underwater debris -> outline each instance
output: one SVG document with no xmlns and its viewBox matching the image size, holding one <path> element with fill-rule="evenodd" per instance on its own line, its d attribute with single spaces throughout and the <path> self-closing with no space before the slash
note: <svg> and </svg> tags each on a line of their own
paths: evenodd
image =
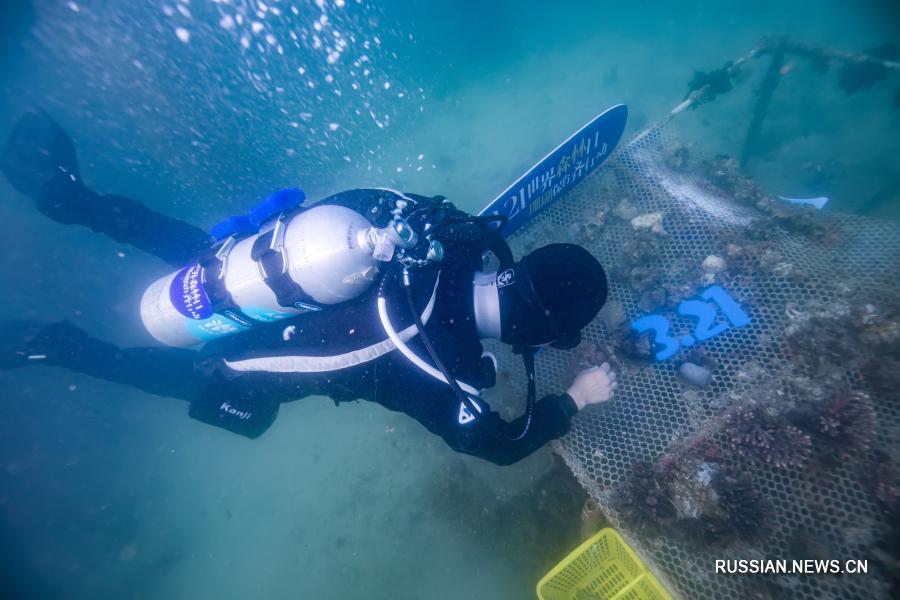
<svg viewBox="0 0 900 600">
<path fill-rule="evenodd" d="M 708 255 L 701 264 L 701 268 L 704 273 L 711 274 L 718 274 L 724 272 L 727 268 L 727 263 L 723 258 L 715 255 Z"/>
<path fill-rule="evenodd" d="M 654 358 L 654 344 L 652 340 L 652 332 L 646 331 L 642 333 L 630 328 L 621 328 L 612 334 L 609 340 L 610 345 L 620 351 L 623 356 L 639 361 L 646 362 L 652 362 Z"/>
<path fill-rule="evenodd" d="M 788 303 L 786 310 L 789 321 L 782 344 L 786 354 L 796 361 L 803 361 L 813 366 L 819 376 L 834 371 L 856 370 L 861 373 L 872 390 L 879 394 L 894 397 L 900 393 L 900 336 L 900 310 L 894 305 L 883 307 L 872 304 L 853 304 L 838 297 L 829 303 L 813 302 L 802 308 Z"/>
<path fill-rule="evenodd" d="M 630 199 L 626 197 L 621 198 L 612 211 L 613 216 L 625 221 L 631 221 L 634 217 L 638 216 L 639 212 L 637 208 L 633 206 Z"/>
<path fill-rule="evenodd" d="M 664 274 L 658 258 L 661 252 L 661 243 L 659 237 L 647 231 L 639 231 L 633 238 L 626 243 L 613 271 L 613 276 L 620 280 L 629 282 L 630 287 L 637 292 L 641 292 L 651 289 L 660 289 L 660 283 Z"/>
<path fill-rule="evenodd" d="M 629 527 L 647 537 L 668 536 L 698 547 L 727 546 L 739 541 L 753 543 L 763 538 L 769 532 L 765 524 L 771 507 L 745 476 L 717 462 L 717 444 L 702 436 L 663 455 L 655 465 L 645 460 L 634 464 L 627 482 L 621 487 L 612 502 Z"/>
<path fill-rule="evenodd" d="M 768 218 L 751 224 L 746 236 L 751 239 L 766 240 L 772 236 L 771 227 L 773 222 L 790 231 L 810 236 L 831 243 L 836 243 L 842 238 L 837 226 L 821 218 L 814 206 L 796 205 L 774 199 L 760 190 L 754 181 L 744 175 L 737 160 L 724 155 L 718 155 L 711 161 L 704 162 L 704 172 L 706 177 L 713 186 L 733 199 L 740 204 L 756 208 L 766 214 Z"/>
<path fill-rule="evenodd" d="M 677 511 L 670 498 L 670 475 L 660 472 L 650 461 L 639 461 L 632 465 L 628 480 L 618 491 L 618 496 L 612 501 L 631 530 L 645 537 L 655 537 L 671 530 L 677 519 Z"/>
<path fill-rule="evenodd" d="M 599 238 L 606 219 L 607 214 L 606 210 L 601 209 L 596 211 L 588 211 L 584 214 L 582 219 L 572 223 L 568 227 L 568 232 L 571 239 L 576 240 L 583 243 L 588 242 L 592 242 Z"/>
<path fill-rule="evenodd" d="M 662 285 L 666 293 L 667 299 L 667 307 L 675 309 L 682 301 L 693 298 L 698 295 L 698 286 L 695 284 L 680 282 L 669 282 Z"/>
<path fill-rule="evenodd" d="M 630 220 L 631 225 L 635 231 L 649 231 L 652 233 L 660 235 L 665 233 L 662 223 L 663 219 L 663 214 L 660 212 L 653 212 L 640 215 L 635 217 Z"/>
<path fill-rule="evenodd" d="M 767 200 L 767 196 L 761 192 L 753 181 L 742 173 L 739 162 L 735 159 L 725 155 L 717 155 L 714 159 L 703 163 L 703 173 L 708 181 L 717 188 L 731 197 L 740 204 L 753 207 L 762 208 Z"/>
<path fill-rule="evenodd" d="M 739 456 L 771 466 L 780 468 L 804 466 L 811 454 L 812 446 L 810 436 L 803 431 L 781 418 L 772 416 L 759 406 L 744 404 L 733 409 L 724 419 L 722 429 L 726 447 Z"/>
<path fill-rule="evenodd" d="M 863 483 L 882 508 L 892 520 L 900 520 L 900 464 L 885 452 L 878 450 L 873 453 L 874 462 L 871 466 L 861 471 Z"/>
<path fill-rule="evenodd" d="M 829 226 L 829 222 L 822 219 L 814 206 L 788 203 L 783 201 L 766 198 L 761 207 L 774 221 L 789 231 L 795 232 L 819 239 L 830 244 L 837 244 L 841 238 L 840 231 L 833 225 Z"/>
<path fill-rule="evenodd" d="M 582 541 L 589 538 L 606 525 L 606 518 L 600 506 L 592 496 L 588 495 L 585 500 L 581 510 L 581 527 L 580 531 Z"/>
<path fill-rule="evenodd" d="M 785 310 L 789 322 L 786 328 L 783 343 L 786 353 L 811 364 L 821 373 L 827 372 L 838 366 L 849 367 L 848 362 L 856 355 L 860 355 L 861 350 L 851 315 L 852 309 L 848 303 L 840 299 L 827 303 L 810 303 L 803 311 L 793 303 L 787 303 Z"/>
<path fill-rule="evenodd" d="M 773 229 L 768 225 L 768 221 L 765 219 L 759 218 L 753 220 L 747 227 L 744 233 L 747 239 L 758 241 L 769 241 L 773 239 L 774 235 Z"/>
<path fill-rule="evenodd" d="M 891 398 L 895 401 L 900 400 L 900 355 L 894 354 L 874 357 L 863 364 L 861 368 L 861 374 L 869 385 L 882 396 Z"/>
<path fill-rule="evenodd" d="M 680 376 L 688 383 L 700 387 L 704 387 L 710 383 L 711 377 L 711 371 L 705 367 L 689 362 L 685 362 L 680 366 L 678 371 Z"/>
<path fill-rule="evenodd" d="M 628 317 L 624 305 L 616 300 L 609 300 L 600 311 L 599 317 L 608 330 L 613 331 L 624 325 L 628 322 Z"/>
<path fill-rule="evenodd" d="M 856 316 L 856 324 L 861 327 L 860 340 L 863 344 L 886 350 L 900 350 L 900 320 L 897 313 L 897 306 L 884 311 L 872 304 L 865 304 L 858 312 Z"/>
<path fill-rule="evenodd" d="M 667 305 L 667 293 L 665 287 L 660 287 L 643 291 L 638 301 L 638 307 L 645 312 L 654 312 L 659 308 L 661 308 Z"/>
<path fill-rule="evenodd" d="M 592 242 L 599 238 L 602 227 L 591 221 L 587 222 L 579 222 L 573 223 L 569 226 L 568 231 L 570 235 L 570 239 L 582 243 L 587 243 Z"/>
<path fill-rule="evenodd" d="M 824 463 L 834 463 L 851 459 L 854 455 L 869 449 L 873 440 L 876 423 L 876 415 L 869 395 L 865 392 L 853 390 L 838 390 L 823 402 L 809 401 L 789 414 L 788 418 L 811 437 L 817 455 Z"/>
<path fill-rule="evenodd" d="M 764 539 L 768 533 L 767 519 L 770 508 L 768 504 L 757 490 L 747 478 L 725 471 L 720 471 L 713 482 L 713 486 L 719 494 L 721 508 L 728 517 L 729 524 L 740 539 L 752 543 Z"/>
<path fill-rule="evenodd" d="M 680 141 L 672 141 L 663 148 L 663 153 L 665 164 L 674 171 L 682 172 L 688 170 L 690 155 L 689 145 Z"/>
<path fill-rule="evenodd" d="M 728 267 L 726 261 L 721 257 L 714 255 L 710 255 L 705 258 L 701 264 L 701 270 L 703 274 L 701 280 L 704 285 L 708 285 L 714 283 L 716 279 L 716 275 L 723 273 Z"/>
</svg>

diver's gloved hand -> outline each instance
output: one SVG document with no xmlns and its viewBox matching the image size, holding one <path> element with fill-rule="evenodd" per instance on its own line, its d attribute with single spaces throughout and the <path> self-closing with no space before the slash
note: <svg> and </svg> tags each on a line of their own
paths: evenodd
<svg viewBox="0 0 900 600">
<path fill-rule="evenodd" d="M 616 375 L 608 363 L 604 361 L 602 365 L 589 368 L 582 371 L 577 375 L 567 391 L 574 401 L 580 411 L 589 405 L 602 403 L 610 400 L 614 391 L 617 386 Z"/>
<path fill-rule="evenodd" d="M 32 109 L 21 116 L 15 124 L 8 140 L 0 152 L 0 168 L 15 188 L 22 193 L 32 198 L 36 197 L 46 183 L 55 176 L 62 174 L 78 179 L 79 175 L 74 144 L 64 129 L 44 111 L 40 109 Z"/>
</svg>

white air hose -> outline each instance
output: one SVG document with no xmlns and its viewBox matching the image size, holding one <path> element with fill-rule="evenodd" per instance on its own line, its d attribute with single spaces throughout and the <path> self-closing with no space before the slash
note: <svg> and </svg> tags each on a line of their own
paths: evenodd
<svg viewBox="0 0 900 600">
<path fill-rule="evenodd" d="M 383 297 L 379 297 L 377 301 L 377 306 L 380 319 L 383 327 L 389 338 L 401 353 L 421 370 L 438 380 L 449 385 L 448 381 L 440 371 L 429 364 L 416 355 L 400 338 L 390 322 L 387 312 L 386 305 L 386 301 Z M 455 380 L 462 390 L 473 396 L 479 396 L 479 391 L 461 381 Z"/>
</svg>

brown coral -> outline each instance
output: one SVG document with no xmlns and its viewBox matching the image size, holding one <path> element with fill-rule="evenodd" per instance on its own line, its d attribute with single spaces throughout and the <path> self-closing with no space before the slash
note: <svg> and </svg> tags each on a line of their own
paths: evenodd
<svg viewBox="0 0 900 600">
<path fill-rule="evenodd" d="M 803 466 L 811 455 L 811 443 L 810 436 L 781 418 L 770 415 L 759 406 L 741 405 L 732 410 L 725 419 L 722 429 L 726 447 L 741 457 L 779 468 Z"/>
<path fill-rule="evenodd" d="M 876 415 L 869 395 L 865 392 L 852 390 L 839 390 L 822 402 L 811 402 L 799 408 L 790 415 L 791 420 L 810 435 L 817 453 L 823 461 L 828 463 L 847 460 L 868 449 L 871 445 L 876 424 Z"/>
<path fill-rule="evenodd" d="M 889 455 L 881 451 L 876 451 L 874 455 L 874 463 L 862 472 L 864 482 L 876 500 L 885 512 L 894 520 L 900 519 L 900 464 Z"/>
<path fill-rule="evenodd" d="M 766 525 L 770 511 L 770 505 L 753 486 L 749 479 L 717 461 L 718 445 L 709 438 L 701 435 L 675 447 L 665 454 L 654 464 L 644 461 L 635 464 L 627 482 L 618 492 L 613 504 L 628 527 L 646 536 L 666 535 L 699 547 L 716 546 L 727 546 L 737 541 L 756 542 L 768 533 Z"/>
</svg>

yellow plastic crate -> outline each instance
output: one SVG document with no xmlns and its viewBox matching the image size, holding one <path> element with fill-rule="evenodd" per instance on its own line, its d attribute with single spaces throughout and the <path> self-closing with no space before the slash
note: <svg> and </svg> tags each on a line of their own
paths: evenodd
<svg viewBox="0 0 900 600">
<path fill-rule="evenodd" d="M 665 590 L 652 573 L 648 571 L 641 575 L 635 580 L 614 596 L 612 600 L 671 600 L 671 595 Z"/>
<path fill-rule="evenodd" d="M 541 579 L 537 586 L 537 595 L 540 600 L 671 600 L 671 596 L 667 593 L 616 531 L 610 528 L 605 528 L 580 545 Z"/>
</svg>

